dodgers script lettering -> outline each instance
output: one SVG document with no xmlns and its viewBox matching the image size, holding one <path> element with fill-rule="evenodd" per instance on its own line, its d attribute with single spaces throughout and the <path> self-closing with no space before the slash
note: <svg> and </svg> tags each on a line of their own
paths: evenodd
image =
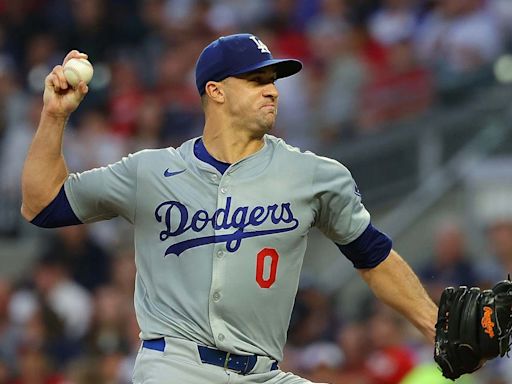
<svg viewBox="0 0 512 384">
<path fill-rule="evenodd" d="M 233 252 L 238 250 L 244 238 L 255 237 L 291 231 L 298 227 L 299 222 L 294 216 L 291 207 L 291 203 L 285 203 L 251 207 L 247 206 L 231 207 L 232 197 L 227 197 L 225 207 L 217 209 L 212 215 L 204 209 L 191 213 L 185 205 L 177 201 L 166 201 L 157 206 L 155 210 L 155 217 L 158 222 L 165 224 L 165 229 L 160 232 L 159 237 L 162 242 L 171 239 L 191 231 L 199 233 L 209 226 L 216 231 L 233 229 L 233 233 L 227 234 L 198 237 L 174 243 L 167 248 L 165 256 L 172 254 L 178 256 L 188 249 L 212 243 L 226 243 L 226 251 Z M 267 229 L 255 230 L 263 225 Z"/>
</svg>

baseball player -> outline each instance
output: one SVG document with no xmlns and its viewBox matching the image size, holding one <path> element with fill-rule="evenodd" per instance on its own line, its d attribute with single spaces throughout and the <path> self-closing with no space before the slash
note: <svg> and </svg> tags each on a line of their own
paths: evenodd
<svg viewBox="0 0 512 384">
<path fill-rule="evenodd" d="M 22 177 L 22 215 L 37 226 L 50 227 L 88 223 L 120 216 L 134 225 L 136 274 L 135 306 L 142 342 L 135 366 L 133 380 L 134 384 L 311 383 L 307 380 L 279 369 L 309 231 L 312 226 L 318 227 L 339 247 L 379 298 L 406 316 L 432 342 L 437 309 L 407 264 L 392 248 L 391 240 L 373 226 L 350 172 L 337 161 L 302 151 L 269 134 L 275 123 L 278 100 L 277 79 L 296 74 L 303 66 L 298 60 L 273 58 L 267 46 L 254 35 L 238 34 L 218 38 L 204 49 L 196 63 L 196 82 L 205 115 L 204 135 L 185 142 L 180 147 L 141 151 L 127 156 L 115 164 L 77 174 L 69 174 L 62 153 L 62 138 L 67 118 L 78 106 L 89 89 L 83 81 L 73 90 L 66 82 L 61 66 L 56 66 L 45 80 L 44 101 L 40 123 L 27 157 Z M 73 50 L 63 61 L 87 56 Z"/>
</svg>

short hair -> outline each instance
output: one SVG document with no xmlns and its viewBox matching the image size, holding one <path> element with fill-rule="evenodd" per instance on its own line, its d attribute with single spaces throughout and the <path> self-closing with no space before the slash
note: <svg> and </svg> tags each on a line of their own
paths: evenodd
<svg viewBox="0 0 512 384">
<path fill-rule="evenodd" d="M 201 100 L 201 103 L 203 110 L 205 109 L 208 103 L 208 100 L 209 96 L 205 93 L 204 93 L 200 96 Z"/>
</svg>

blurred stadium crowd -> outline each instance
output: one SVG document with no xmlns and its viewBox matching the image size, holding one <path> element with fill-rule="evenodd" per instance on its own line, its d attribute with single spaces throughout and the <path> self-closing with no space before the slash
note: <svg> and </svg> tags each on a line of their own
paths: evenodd
<svg viewBox="0 0 512 384">
<path fill-rule="evenodd" d="M 303 60 L 306 68 L 297 76 L 277 82 L 281 95 L 276 135 L 284 137 L 289 143 L 321 152 L 324 146 L 389 129 L 389 123 L 419 116 L 437 103 L 456 103 L 472 87 L 492 81 L 492 65 L 499 56 L 510 50 L 512 35 L 512 2 L 508 0 L 163 0 L 0 0 L 0 204 L 19 210 L 20 176 L 24 157 L 40 116 L 44 76 L 73 48 L 87 53 L 96 70 L 89 94 L 69 122 L 64 150 L 70 171 L 80 171 L 117 161 L 125 154 L 145 148 L 175 146 L 201 132 L 203 120 L 192 69 L 203 46 L 220 35 L 241 32 L 254 32 L 268 45 L 275 57 L 290 56 Z M 131 367 L 140 344 L 132 300 L 135 269 L 129 226 L 117 221 L 87 227 L 81 226 L 45 231 L 44 244 L 30 270 L 21 278 L 12 279 L 0 273 L 0 384 L 131 384 Z M 299 290 L 282 367 L 316 381 L 337 384 L 436 384 L 431 348 L 395 314 L 373 302 L 363 302 L 357 318 L 347 318 L 333 310 L 332 298 L 313 284 L 304 284 Z M 512 269 L 512 222 L 502 221 L 488 228 L 489 250 L 484 265 L 475 263 L 459 223 L 451 222 L 438 226 L 431 261 L 417 272 L 435 299 L 443 287 L 452 284 L 488 286 Z M 465 383 L 503 384 L 512 382 L 512 363 L 504 359 Z M 23 239 L 17 217 L 0 225 L 0 236 Z"/>
</svg>

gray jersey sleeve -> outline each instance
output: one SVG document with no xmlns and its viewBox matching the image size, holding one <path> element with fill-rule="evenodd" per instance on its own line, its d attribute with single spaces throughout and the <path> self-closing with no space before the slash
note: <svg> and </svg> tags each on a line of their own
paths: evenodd
<svg viewBox="0 0 512 384">
<path fill-rule="evenodd" d="M 350 243 L 359 237 L 366 228 L 370 222 L 370 215 L 361 202 L 361 196 L 358 190 L 355 182 L 347 168 L 335 160 L 320 157 L 315 172 L 313 185 L 316 207 L 316 214 L 315 225 L 329 238 L 335 242 L 342 245 Z"/>
<path fill-rule="evenodd" d="M 138 164 L 140 157 L 140 153 L 129 155 L 118 162 L 105 167 L 97 168 L 81 173 L 70 174 L 64 185 L 67 197 L 76 216 L 84 223 L 89 223 L 112 218 L 118 216 L 122 216 L 132 224 L 135 218 Z"/>
</svg>

